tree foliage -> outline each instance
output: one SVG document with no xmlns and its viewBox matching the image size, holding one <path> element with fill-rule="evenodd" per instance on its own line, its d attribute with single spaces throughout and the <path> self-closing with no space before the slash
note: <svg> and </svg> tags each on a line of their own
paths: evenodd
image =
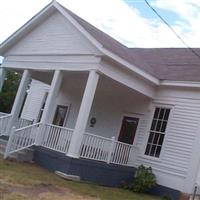
<svg viewBox="0 0 200 200">
<path fill-rule="evenodd" d="M 6 73 L 6 78 L 4 82 L 3 89 L 2 87 L 2 92 L 0 92 L 0 112 L 5 112 L 10 113 L 12 107 L 16 94 L 19 84 L 21 77 L 21 75 L 13 71 L 8 70 Z"/>
</svg>

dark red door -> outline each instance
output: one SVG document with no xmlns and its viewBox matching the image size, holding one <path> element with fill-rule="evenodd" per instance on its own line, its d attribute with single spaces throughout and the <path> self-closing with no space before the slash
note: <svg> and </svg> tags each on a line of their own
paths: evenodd
<svg viewBox="0 0 200 200">
<path fill-rule="evenodd" d="M 124 116 L 122 123 L 122 124 L 119 137 L 118 140 L 118 141 L 130 144 L 133 144 L 137 128 L 139 122 L 139 118 L 133 117 Z"/>
</svg>

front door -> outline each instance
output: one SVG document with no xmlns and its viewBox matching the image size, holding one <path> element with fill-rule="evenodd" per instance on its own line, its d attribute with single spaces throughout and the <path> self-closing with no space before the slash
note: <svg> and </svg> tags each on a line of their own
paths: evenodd
<svg viewBox="0 0 200 200">
<path fill-rule="evenodd" d="M 65 121 L 66 115 L 68 110 L 68 106 L 64 106 L 58 105 L 54 116 L 53 124 L 59 126 L 63 126 Z"/>
<path fill-rule="evenodd" d="M 63 126 L 64 124 L 68 109 L 68 106 L 66 106 L 58 105 L 56 109 L 55 116 L 54 114 L 53 124 L 59 126 Z M 51 143 L 51 144 L 55 149 L 55 147 L 58 148 L 64 148 L 63 145 L 64 140 L 63 142 L 63 140 L 64 136 L 63 138 L 63 133 L 62 129 L 58 129 L 50 134 L 54 133 L 53 134 L 53 135 L 48 137 L 47 139 L 47 143 Z M 53 130 L 55 130 L 54 128 Z"/>
<path fill-rule="evenodd" d="M 124 116 L 122 123 L 122 124 L 119 137 L 118 140 L 118 141 L 130 144 L 133 144 L 137 128 L 139 122 L 139 118 L 133 117 Z"/>
</svg>

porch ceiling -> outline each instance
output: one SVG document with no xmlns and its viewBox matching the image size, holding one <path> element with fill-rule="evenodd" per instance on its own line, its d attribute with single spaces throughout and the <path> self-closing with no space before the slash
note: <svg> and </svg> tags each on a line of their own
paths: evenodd
<svg viewBox="0 0 200 200">
<path fill-rule="evenodd" d="M 33 70 L 35 71 L 31 71 L 31 78 L 45 83 L 50 85 L 53 77 L 54 71 L 37 71 Z"/>
<path fill-rule="evenodd" d="M 97 93 L 98 94 L 99 92 L 99 96 L 101 94 L 107 95 L 105 96 L 109 98 L 109 97 L 116 98 L 116 101 L 120 101 L 120 98 L 127 98 L 132 97 L 130 98 L 145 99 L 151 99 L 146 96 L 127 86 L 111 78 L 104 75 L 101 75 L 99 81 L 97 88 L 96 94 Z"/>
<path fill-rule="evenodd" d="M 53 70 L 51 71 L 41 71 L 33 70 L 35 71 L 31 71 L 31 77 L 36 80 L 43 82 L 50 85 L 53 77 L 54 72 Z M 67 81 L 68 79 L 72 79 L 74 78 L 76 80 L 81 80 L 79 79 L 83 80 L 84 78 L 85 82 L 86 82 L 88 75 L 88 71 L 78 71 L 80 72 L 72 71 L 62 71 L 63 78 L 63 82 Z"/>
<path fill-rule="evenodd" d="M 107 96 L 112 96 L 117 98 L 120 97 L 128 95 L 144 99 L 148 99 L 148 97 L 125 85 L 105 75 L 101 74 L 97 88 L 97 92 L 100 93 L 104 94 Z M 74 89 L 75 88 L 80 87 L 84 89 L 87 81 L 88 75 L 88 71 L 81 71 L 77 72 L 69 71 L 62 71 L 63 77 L 62 85 L 69 84 L 73 84 Z M 35 70 L 31 72 L 31 76 L 32 78 L 43 82 L 50 85 L 52 80 L 54 71 L 35 71 Z"/>
</svg>

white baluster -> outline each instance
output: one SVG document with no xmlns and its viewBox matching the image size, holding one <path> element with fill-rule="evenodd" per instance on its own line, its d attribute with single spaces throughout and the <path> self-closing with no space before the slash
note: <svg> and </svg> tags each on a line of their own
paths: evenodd
<svg viewBox="0 0 200 200">
<path fill-rule="evenodd" d="M 110 163 L 111 161 L 112 156 L 114 148 L 115 142 L 115 137 L 113 137 L 112 136 L 111 141 L 110 147 L 108 155 L 107 163 Z"/>
</svg>

